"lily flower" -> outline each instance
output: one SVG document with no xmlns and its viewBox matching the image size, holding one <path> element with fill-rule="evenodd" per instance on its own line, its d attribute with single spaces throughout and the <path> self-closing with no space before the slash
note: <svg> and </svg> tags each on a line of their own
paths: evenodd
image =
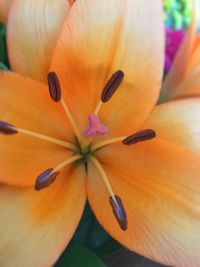
<svg viewBox="0 0 200 267">
<path fill-rule="evenodd" d="M 0 72 L 0 164 L 1 168 L 0 181 L 0 228 L 1 232 L 0 245 L 0 265 L 5 267 L 16 266 L 50 266 L 54 264 L 70 240 L 80 220 L 87 198 L 97 219 L 108 233 L 129 249 L 161 263 L 179 267 L 197 267 L 200 260 L 199 248 L 200 244 L 200 155 L 200 98 L 173 101 L 156 106 L 161 84 L 164 61 L 164 30 L 162 14 L 162 4 L 160 0 L 101 0 L 80 0 L 75 2 L 68 12 L 55 46 L 47 76 L 48 85 L 13 72 Z M 11 25 L 25 5 L 30 10 L 24 1 L 16 1 L 19 5 L 14 13 L 12 5 L 9 17 L 8 37 L 8 47 L 15 34 Z M 40 62 L 37 66 L 37 58 L 27 62 L 35 72 L 31 75 L 43 81 L 46 71 L 43 63 L 44 57 L 38 57 Z M 21 42 L 16 42 L 14 46 L 19 47 Z M 40 70 L 45 70 L 39 75 Z"/>
</svg>

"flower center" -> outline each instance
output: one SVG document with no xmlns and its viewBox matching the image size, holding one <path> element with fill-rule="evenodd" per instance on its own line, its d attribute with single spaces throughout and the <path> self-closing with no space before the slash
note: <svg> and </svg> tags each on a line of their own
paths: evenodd
<svg viewBox="0 0 200 267">
<path fill-rule="evenodd" d="M 45 141 L 54 143 L 63 147 L 73 152 L 73 156 L 65 160 L 53 168 L 51 166 L 36 177 L 35 186 L 35 190 L 39 191 L 48 187 L 53 184 L 62 169 L 75 162 L 79 162 L 87 165 L 89 162 L 95 166 L 102 178 L 109 194 L 108 199 L 115 217 L 121 229 L 126 231 L 127 227 L 127 215 L 123 204 L 121 198 L 114 193 L 108 178 L 100 162 L 95 155 L 97 150 L 102 148 L 110 144 L 119 142 L 123 145 L 131 145 L 143 141 L 149 140 L 155 137 L 156 135 L 154 131 L 150 129 L 142 130 L 129 136 L 120 136 L 98 142 L 94 144 L 89 138 L 97 136 L 102 136 L 108 134 L 108 129 L 100 120 L 98 114 L 103 104 L 109 101 L 121 84 L 124 77 L 123 71 L 119 70 L 113 74 L 104 87 L 100 100 L 93 114 L 89 114 L 88 119 L 89 123 L 87 128 L 82 135 L 69 109 L 62 96 L 60 82 L 55 72 L 50 72 L 48 75 L 48 81 L 50 97 L 54 101 L 61 104 L 74 132 L 76 139 L 76 143 L 72 143 L 34 132 L 30 130 L 19 128 L 9 123 L 0 120 L 0 133 L 5 135 L 22 134 L 29 135 L 41 139 Z"/>
</svg>

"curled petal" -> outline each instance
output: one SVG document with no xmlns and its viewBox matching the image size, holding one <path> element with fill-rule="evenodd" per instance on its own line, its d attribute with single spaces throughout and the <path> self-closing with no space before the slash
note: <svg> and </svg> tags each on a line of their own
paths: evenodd
<svg viewBox="0 0 200 267">
<path fill-rule="evenodd" d="M 199 36 L 196 39 L 196 44 L 194 48 L 193 52 L 188 63 L 184 79 L 179 83 L 176 89 L 173 94 L 173 98 L 180 98 L 187 97 L 200 96 L 200 43 L 198 39 L 200 39 Z"/>
<path fill-rule="evenodd" d="M 162 86 L 161 94 L 160 98 L 160 102 L 164 102 L 170 99 L 173 99 L 179 84 L 184 78 L 187 70 L 188 63 L 192 55 L 194 46 L 195 44 L 195 35 L 197 28 L 197 5 L 196 0 L 193 0 L 193 14 L 191 23 L 189 28 L 182 43 L 178 52 L 177 53 L 173 63 L 171 69 Z"/>
<path fill-rule="evenodd" d="M 47 75 L 53 50 L 56 42 L 57 37 L 66 16 L 68 10 L 70 6 L 68 1 L 62 0 L 53 1 L 55 0 L 15 0 L 12 5 L 10 10 L 8 22 L 8 51 L 11 67 L 14 71 L 24 75 L 27 75 L 37 80 L 47 83 Z"/>
<path fill-rule="evenodd" d="M 160 139 L 172 143 L 185 149 L 191 150 L 194 153 L 200 153 L 200 97 L 197 98 L 185 99 L 173 101 L 162 104 L 155 107 L 146 121 L 141 127 L 143 129 L 147 127 L 155 130 L 157 136 L 154 140 Z"/>
</svg>

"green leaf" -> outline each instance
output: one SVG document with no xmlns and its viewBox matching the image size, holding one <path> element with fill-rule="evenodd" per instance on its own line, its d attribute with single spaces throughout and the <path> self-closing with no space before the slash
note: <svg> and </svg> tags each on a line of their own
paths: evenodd
<svg viewBox="0 0 200 267">
<path fill-rule="evenodd" d="M 110 236 L 102 227 L 98 222 L 95 217 L 88 203 L 87 203 L 81 220 L 72 240 L 72 243 L 80 243 L 86 246 L 91 249 L 95 249 L 102 246 L 104 243 L 110 240 L 113 240 Z"/>
<path fill-rule="evenodd" d="M 91 224 L 86 238 L 85 243 L 89 248 L 95 249 L 101 246 L 106 242 L 111 239 L 110 235 L 106 232 L 98 222 L 94 216 L 93 216 Z"/>
<path fill-rule="evenodd" d="M 97 257 L 97 255 L 87 248 L 81 245 L 77 244 L 73 244 L 69 245 L 67 249 L 66 249 L 61 257 L 55 265 L 54 267 L 106 267 L 104 263 Z"/>
<path fill-rule="evenodd" d="M 101 246 L 95 249 L 94 250 L 95 253 L 99 256 L 106 256 L 112 254 L 122 248 L 122 245 L 118 243 L 118 242 L 113 239 L 110 239 Z"/>
<path fill-rule="evenodd" d="M 72 242 L 77 243 L 79 243 L 84 244 L 86 239 L 87 239 L 88 232 L 90 231 L 90 227 L 92 223 L 93 217 L 93 216 L 92 212 L 88 203 L 87 203 L 85 207 L 85 209 L 82 217 L 78 227 L 72 239 Z"/>
</svg>

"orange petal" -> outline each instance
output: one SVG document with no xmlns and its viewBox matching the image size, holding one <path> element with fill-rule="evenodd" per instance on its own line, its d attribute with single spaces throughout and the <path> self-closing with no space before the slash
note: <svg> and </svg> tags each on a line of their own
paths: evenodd
<svg viewBox="0 0 200 267">
<path fill-rule="evenodd" d="M 160 102 L 164 102 L 170 99 L 172 100 L 178 85 L 184 77 L 186 72 L 187 66 L 193 51 L 193 48 L 195 44 L 195 35 L 197 27 L 197 5 L 196 0 L 193 0 L 193 14 L 191 23 L 183 42 L 174 60 L 173 64 L 169 73 L 162 86 L 161 96 L 160 98 Z"/>
<path fill-rule="evenodd" d="M 153 129 L 157 135 L 156 139 L 161 139 L 174 144 L 179 145 L 192 151 L 199 153 L 200 151 L 200 98 L 194 98 L 192 99 L 186 99 L 169 102 L 156 106 L 145 123 L 141 127 L 141 129 Z"/>
<path fill-rule="evenodd" d="M 128 228 L 125 232 L 120 229 L 115 219 L 108 201 L 109 195 L 98 172 L 92 164 L 89 165 L 88 172 L 89 177 L 87 186 L 89 202 L 99 221 L 108 232 L 117 240 L 129 249 L 161 263 L 173 266 L 195 267 L 199 265 L 200 259 L 199 249 L 200 245 L 200 170 L 200 158 L 189 152 L 168 142 L 157 140 L 155 139 L 151 141 L 138 144 L 133 147 L 126 147 L 120 144 L 105 148 L 99 153 L 99 157 L 110 180 L 114 192 L 121 198 L 127 212 L 128 224 Z"/>
<path fill-rule="evenodd" d="M 107 81 L 114 72 L 120 69 L 125 72 L 125 77 L 120 87 L 111 100 L 103 106 L 100 115 L 103 123 L 108 126 L 113 135 L 115 133 L 121 134 L 132 132 L 144 119 L 152 108 L 156 101 L 158 96 L 162 74 L 163 58 L 163 39 L 164 31 L 163 29 L 161 1 L 155 0 L 146 1 L 126 0 L 113 0 L 109 1 L 105 0 L 100 1 L 96 0 L 92 1 L 92 6 L 90 0 L 80 0 L 75 2 L 67 17 L 56 47 L 52 62 L 51 69 L 57 73 L 60 79 L 64 92 L 65 99 L 68 104 L 82 131 L 86 129 L 88 115 L 93 113 L 99 101 L 103 88 Z"/>
<path fill-rule="evenodd" d="M 198 33 L 197 32 L 195 43 L 194 48 L 195 50 L 198 46 L 199 48 L 200 42 L 200 34 Z"/>
<path fill-rule="evenodd" d="M 198 66 L 199 66 L 200 62 L 200 36 L 197 36 L 196 38 L 194 47 L 193 52 L 191 56 L 187 66 L 186 75 L 190 73 L 191 70 Z"/>
<path fill-rule="evenodd" d="M 51 0 L 41 0 L 37 1 L 33 0 L 15 0 L 12 6 L 11 6 L 8 23 L 8 50 L 11 66 L 13 70 L 21 74 L 30 76 L 33 78 L 46 83 L 50 60 L 58 34 L 63 23 L 69 7 L 68 1 L 62 0 L 53 1 Z"/>
<path fill-rule="evenodd" d="M 193 68 L 187 76 L 180 82 L 176 88 L 176 89 L 173 94 L 173 99 L 176 99 L 188 97 L 193 97 L 200 96 L 200 67 L 198 66 L 194 68 Z"/>
<path fill-rule="evenodd" d="M 14 0 L 0 0 L 0 21 L 5 23 L 7 20 L 8 15 L 10 6 L 13 1 Z"/>
<path fill-rule="evenodd" d="M 85 183 L 85 172 L 83 168 L 79 167 L 69 172 L 64 172 L 51 188 L 38 192 L 31 189 L 19 189 L 12 187 L 0 186 L 0 229 L 1 233 L 0 246 L 0 265 L 5 267 L 16 266 L 27 266 L 31 267 L 40 266 L 53 266 L 71 238 L 77 226 L 84 208 L 86 197 L 84 185 Z"/>
<path fill-rule="evenodd" d="M 0 72 L 0 103 L 0 119 L 9 123 L 16 127 L 25 129 L 64 140 L 71 138 L 68 124 L 61 107 L 50 99 L 47 87 L 28 78 L 23 78 L 15 74 L 7 72 Z M 33 185 L 36 177 L 38 175 L 46 169 L 53 167 L 69 156 L 69 153 L 63 148 L 57 145 L 18 133 L 20 134 L 9 136 L 0 135 L 0 165 L 1 167 L 0 182 L 5 183 L 19 185 Z"/>
<path fill-rule="evenodd" d="M 186 66 L 186 70 L 184 78 L 183 78 L 177 86 L 173 93 L 173 98 L 191 97 L 196 96 L 200 96 L 200 66 L 199 68 L 200 60 L 200 36 L 197 36 L 195 41 L 195 45 L 193 49 L 193 52 L 188 62 L 188 65 Z"/>
</svg>

